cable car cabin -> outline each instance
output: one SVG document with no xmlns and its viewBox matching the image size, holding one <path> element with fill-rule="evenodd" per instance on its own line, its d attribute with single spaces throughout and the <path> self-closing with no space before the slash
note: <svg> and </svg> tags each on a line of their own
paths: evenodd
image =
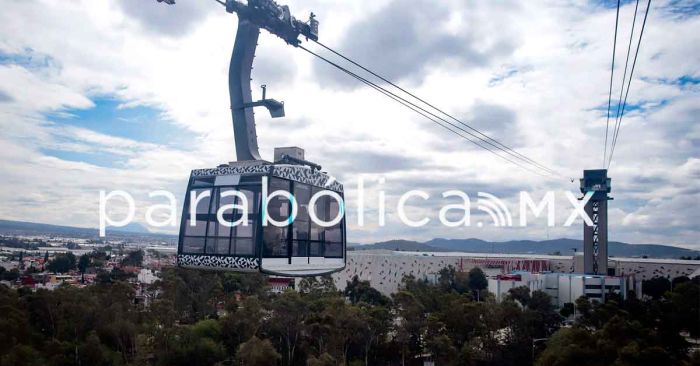
<svg viewBox="0 0 700 366">
<path fill-rule="evenodd" d="M 273 164 L 261 161 L 238 161 L 212 169 L 192 170 L 184 203 L 178 247 L 178 267 L 216 269 L 247 272 L 254 271 L 283 276 L 313 276 L 335 272 L 344 268 L 346 259 L 346 237 L 343 201 L 343 186 L 315 166 L 291 164 Z M 280 194 L 276 191 L 288 192 L 291 197 Z M 315 201 L 311 212 L 310 201 Z"/>
</svg>

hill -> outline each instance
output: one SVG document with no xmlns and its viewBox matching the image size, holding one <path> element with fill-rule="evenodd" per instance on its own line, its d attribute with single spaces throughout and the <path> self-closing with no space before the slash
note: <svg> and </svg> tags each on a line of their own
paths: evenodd
<svg viewBox="0 0 700 366">
<path fill-rule="evenodd" d="M 7 235 L 46 235 L 67 236 L 79 238 L 83 238 L 98 239 L 98 228 L 83 228 L 77 227 L 28 222 L 7 220 L 0 220 L 0 234 Z M 152 240 L 156 239 L 160 240 L 171 241 L 176 240 L 177 236 L 163 234 L 151 233 L 143 226 L 136 223 L 132 223 L 123 228 L 115 229 L 107 229 L 106 234 L 108 239 L 120 239 L 127 238 L 136 239 L 140 237 L 146 238 Z"/>
<path fill-rule="evenodd" d="M 548 254 L 559 253 L 565 255 L 571 254 L 575 249 L 582 252 L 582 240 L 569 239 L 565 238 L 541 241 L 524 240 L 500 242 L 491 242 L 473 238 L 465 239 L 451 239 L 438 238 L 425 242 L 395 240 L 365 245 L 354 246 L 354 250 L 382 249 L 408 251 L 454 251 L 480 253 L 527 254 Z M 689 256 L 694 257 L 700 255 L 700 251 L 665 245 L 655 244 L 632 244 L 620 242 L 609 242 L 609 256 L 628 257 L 639 257 L 646 256 L 654 258 L 678 258 L 682 256 Z"/>
<path fill-rule="evenodd" d="M 531 254 L 548 254 L 559 253 L 565 255 L 571 254 L 573 250 L 582 251 L 582 241 L 578 240 L 565 238 L 541 241 L 523 240 L 500 242 L 492 242 L 474 238 L 464 239 L 453 239 L 437 238 L 426 242 L 422 242 L 406 240 L 392 240 L 365 245 L 351 244 L 347 247 L 352 250 L 362 250 L 377 249 L 407 251 L 436 252 L 456 251 L 478 253 Z M 9 235 L 57 235 L 98 239 L 98 232 L 96 228 L 84 228 L 28 222 L 5 220 L 0 220 L 0 234 Z M 620 242 L 609 242 L 609 255 L 623 257 L 678 258 L 685 256 L 695 257 L 700 255 L 700 251 L 659 244 L 632 244 Z M 172 235 L 149 233 L 142 225 L 133 224 L 129 227 L 121 228 L 117 230 L 111 229 L 107 230 L 107 237 L 111 239 L 130 239 L 163 240 L 175 243 L 178 236 Z"/>
</svg>

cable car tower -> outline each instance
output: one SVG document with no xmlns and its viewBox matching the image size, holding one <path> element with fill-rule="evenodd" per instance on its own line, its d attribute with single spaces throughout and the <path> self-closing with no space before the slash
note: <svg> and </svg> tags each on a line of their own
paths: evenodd
<svg viewBox="0 0 700 366">
<path fill-rule="evenodd" d="M 584 273 L 596 275 L 608 275 L 608 216 L 607 201 L 613 199 L 608 195 L 611 191 L 611 178 L 607 178 L 607 169 L 600 169 L 596 170 L 584 170 L 584 174 L 582 179 L 580 179 L 580 190 L 584 195 L 590 192 L 592 195 L 584 207 L 585 212 L 591 219 L 593 225 L 589 226 L 584 222 L 583 227 L 584 239 L 583 243 L 584 261 Z"/>
<path fill-rule="evenodd" d="M 313 40 L 318 40 L 318 22 L 312 12 L 307 23 L 292 17 L 288 7 L 279 5 L 274 0 L 249 0 L 245 3 L 233 0 L 217 1 L 225 6 L 227 12 L 237 14 L 239 19 L 229 70 L 229 91 L 237 160 L 211 169 L 196 169 L 191 172 L 181 219 L 177 262 L 181 267 L 245 271 L 254 271 L 283 276 L 313 276 L 335 272 L 344 268 L 346 261 L 346 232 L 343 202 L 343 186 L 321 170 L 321 166 L 305 160 L 303 150 L 295 147 L 275 148 L 274 163 L 263 160 L 259 153 L 253 107 L 265 107 L 273 118 L 284 117 L 284 103 L 266 97 L 266 86 L 262 85 L 262 99 L 253 102 L 251 91 L 251 72 L 258 39 L 261 28 L 281 38 L 289 45 L 298 46 L 300 36 Z M 319 225 L 311 219 L 312 216 L 329 225 Z M 175 0 L 157 0 L 172 5 Z M 289 192 L 290 196 L 274 192 Z"/>
</svg>

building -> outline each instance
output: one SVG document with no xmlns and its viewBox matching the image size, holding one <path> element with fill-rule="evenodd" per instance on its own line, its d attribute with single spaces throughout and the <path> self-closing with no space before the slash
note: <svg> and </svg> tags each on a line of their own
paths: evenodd
<svg viewBox="0 0 700 366">
<path fill-rule="evenodd" d="M 270 276 L 268 279 L 268 284 L 270 287 L 270 293 L 282 293 L 290 289 L 295 289 L 295 282 L 293 278 L 284 277 Z"/>
<path fill-rule="evenodd" d="M 625 289 L 637 289 L 637 285 L 631 286 L 628 282 L 632 277 L 634 282 L 657 277 L 665 277 L 670 279 L 681 276 L 689 276 L 700 268 L 700 261 L 688 260 L 632 258 L 608 258 L 607 263 L 608 272 L 612 276 L 598 275 L 583 275 L 583 257 L 578 253 L 574 256 L 565 256 L 521 254 L 464 253 L 460 252 L 404 252 L 384 250 L 357 250 L 348 252 L 347 267 L 332 276 L 337 287 L 342 290 L 355 275 L 361 280 L 368 280 L 374 288 L 387 295 L 398 291 L 402 278 L 406 275 L 432 280 L 437 279 L 438 272 L 445 267 L 452 266 L 461 271 L 468 271 L 476 266 L 482 268 L 487 275 L 491 277 L 520 271 L 521 277 L 526 272 L 536 275 L 552 273 L 550 277 L 558 275 L 556 289 L 560 287 L 560 281 L 573 281 L 573 287 L 577 288 L 579 279 L 589 286 L 590 293 L 594 293 L 592 286 L 597 286 L 593 278 L 624 277 Z M 551 282 L 542 286 L 554 288 Z M 611 285 L 609 279 L 602 286 Z M 527 281 L 540 281 L 528 277 Z M 563 295 L 566 299 L 571 295 Z"/>
<path fill-rule="evenodd" d="M 607 294 L 614 293 L 626 298 L 631 290 L 639 297 L 641 294 L 641 281 L 636 279 L 635 275 L 617 276 L 593 275 L 570 273 L 541 273 L 517 272 L 512 274 L 494 276 L 488 279 L 488 290 L 496 296 L 497 301 L 502 301 L 510 289 L 523 286 L 527 287 L 532 291 L 540 290 L 545 292 L 551 297 L 553 302 L 557 307 L 561 307 L 566 303 L 574 303 L 579 297 L 584 296 L 594 301 L 604 301 Z"/>
</svg>

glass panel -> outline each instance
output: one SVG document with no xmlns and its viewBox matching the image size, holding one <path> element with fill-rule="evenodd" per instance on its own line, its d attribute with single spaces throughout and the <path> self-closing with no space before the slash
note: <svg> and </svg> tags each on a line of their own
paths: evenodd
<svg viewBox="0 0 700 366">
<path fill-rule="evenodd" d="M 299 183 L 294 183 L 294 193 L 298 208 L 298 213 L 293 225 L 293 230 L 292 235 L 294 240 L 309 240 L 309 223 L 308 204 L 311 194 L 311 187 L 307 185 Z"/>
<path fill-rule="evenodd" d="M 308 204 L 310 199 L 311 193 L 311 187 L 305 184 L 295 183 L 294 186 L 294 196 L 296 200 L 298 207 L 298 211 L 297 220 L 309 221 L 308 210 Z"/>
<path fill-rule="evenodd" d="M 341 233 L 340 224 L 337 225 L 330 228 L 326 228 L 324 237 L 325 241 L 332 242 L 342 242 L 342 237 Z"/>
<path fill-rule="evenodd" d="M 253 239 L 239 238 L 238 237 L 235 241 L 235 254 L 238 255 L 243 255 L 247 256 L 254 255 L 254 250 Z"/>
<path fill-rule="evenodd" d="M 224 197 L 220 195 L 219 198 L 219 207 L 226 205 L 234 204 L 236 199 L 237 199 L 236 196 L 228 196 Z M 229 194 L 227 192 L 237 191 L 237 189 L 232 187 L 228 187 L 224 188 L 220 188 L 220 194 L 226 193 Z M 230 212 L 230 210 L 227 211 Z"/>
<path fill-rule="evenodd" d="M 216 216 L 210 216 L 209 224 L 208 227 L 207 236 L 216 236 L 216 228 L 218 223 L 217 222 Z"/>
<path fill-rule="evenodd" d="M 197 204 L 196 209 L 196 214 L 206 214 L 209 209 L 209 205 L 211 197 L 211 194 L 207 197 L 201 198 Z M 196 197 L 202 197 L 203 194 L 207 194 L 203 192 L 209 192 L 211 193 L 212 189 L 205 189 L 199 188 L 197 189 L 192 189 L 188 198 L 188 205 L 193 202 L 192 200 Z M 189 209 L 187 213 L 189 216 Z"/>
<path fill-rule="evenodd" d="M 315 257 L 319 257 L 323 256 L 323 247 L 322 243 L 318 242 L 310 242 L 309 245 L 309 256 Z"/>
<path fill-rule="evenodd" d="M 219 194 L 219 188 L 214 188 L 212 191 L 211 204 L 209 209 L 209 213 L 214 214 L 215 214 L 218 208 Z"/>
<path fill-rule="evenodd" d="M 288 257 L 287 248 L 287 228 L 281 228 L 272 226 L 268 226 L 263 228 L 264 244 L 264 252 L 265 256 L 272 257 Z"/>
<path fill-rule="evenodd" d="M 325 257 L 342 257 L 342 243 L 325 243 Z"/>
<path fill-rule="evenodd" d="M 293 240 L 308 240 L 309 238 L 309 226 L 307 221 L 299 221 L 295 220 L 293 227 Z"/>
<path fill-rule="evenodd" d="M 274 220 L 277 221 L 287 220 L 289 216 L 289 200 L 283 197 L 276 196 L 269 200 L 267 207 L 269 216 Z M 279 190 L 286 192 L 289 192 L 289 181 L 273 178 L 270 181 L 269 194 Z"/>
<path fill-rule="evenodd" d="M 230 225 L 234 225 L 232 224 L 236 221 L 237 217 L 235 217 L 231 214 L 229 213 L 223 215 L 224 217 L 224 221 L 221 221 L 229 224 Z M 219 219 L 215 216 L 217 215 L 212 215 L 211 218 L 212 220 L 216 221 L 217 224 L 219 224 Z"/>
<path fill-rule="evenodd" d="M 251 185 L 260 186 L 261 184 L 261 175 L 245 175 L 241 176 L 239 184 L 242 185 Z"/>
<path fill-rule="evenodd" d="M 207 238 L 206 253 L 209 254 L 216 254 L 227 255 L 229 251 L 229 238 Z"/>
<path fill-rule="evenodd" d="M 234 204 L 237 200 L 237 196 L 230 196 L 222 197 L 221 194 L 238 190 L 234 187 L 223 187 L 216 190 L 216 199 L 212 205 L 210 213 L 216 215 L 218 211 L 222 206 Z M 235 220 L 233 219 L 234 213 L 234 209 L 228 208 L 223 211 L 224 217 L 227 221 L 231 222 Z"/>
<path fill-rule="evenodd" d="M 306 241 L 293 241 L 293 249 L 292 255 L 298 257 L 307 257 L 308 255 L 308 242 Z"/>
<path fill-rule="evenodd" d="M 311 225 L 310 231 L 309 240 L 313 240 L 318 241 L 322 240 L 323 228 L 313 223 Z"/>
<path fill-rule="evenodd" d="M 217 221 L 216 223 L 217 229 L 217 231 L 216 236 L 221 237 L 225 237 L 227 238 L 231 236 L 231 234 L 232 228 L 225 225 L 221 224 Z"/>
<path fill-rule="evenodd" d="M 248 205 L 248 210 L 246 211 L 250 214 L 253 214 L 258 212 L 259 207 L 259 196 L 260 196 L 258 192 L 248 189 L 240 189 L 241 192 L 246 196 Z"/>
<path fill-rule="evenodd" d="M 255 228 L 255 221 L 253 220 L 248 220 L 248 224 L 243 226 L 243 222 L 236 226 L 236 230 L 235 235 L 237 237 L 244 237 L 249 238 L 253 237 L 253 231 Z"/>
<path fill-rule="evenodd" d="M 213 185 L 215 177 L 196 177 L 198 178 L 193 178 L 192 185 L 194 187 L 208 187 Z"/>
<path fill-rule="evenodd" d="M 315 209 L 316 215 L 320 220 L 325 221 L 329 221 L 329 201 L 332 199 L 326 195 L 320 197 L 316 200 Z M 319 192 L 324 190 L 320 188 L 314 187 L 313 190 L 313 194 L 315 195 Z"/>
<path fill-rule="evenodd" d="M 329 197 L 323 196 L 316 201 L 315 208 L 316 217 L 321 221 L 326 222 L 328 221 L 328 207 Z M 325 229 L 312 221 L 310 225 L 311 225 L 310 234 L 310 240 L 323 240 L 323 234 Z M 313 189 L 313 195 L 323 190 L 315 187 Z"/>
<path fill-rule="evenodd" d="M 202 253 L 204 249 L 204 238 L 199 238 L 185 237 L 183 241 L 183 253 Z"/>
<path fill-rule="evenodd" d="M 339 205 L 337 201 L 333 198 L 332 197 L 328 197 L 328 201 L 329 207 L 328 216 L 327 220 L 329 221 L 333 220 L 338 216 L 339 212 Z"/>
<path fill-rule="evenodd" d="M 188 236 L 204 236 L 206 231 L 206 221 L 204 220 L 199 219 L 195 221 L 195 226 L 189 226 L 191 225 L 191 221 L 187 218 L 185 225 L 186 225 L 185 230 L 185 235 Z"/>
</svg>

